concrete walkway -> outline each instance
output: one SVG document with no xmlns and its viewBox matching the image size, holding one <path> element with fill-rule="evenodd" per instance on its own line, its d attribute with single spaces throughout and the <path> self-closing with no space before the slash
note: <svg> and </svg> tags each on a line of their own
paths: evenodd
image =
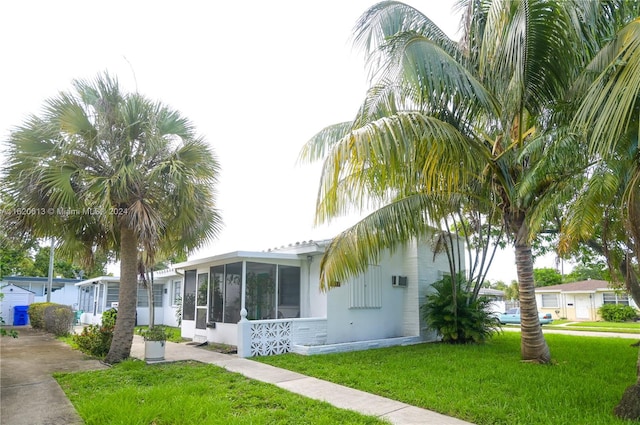
<svg viewBox="0 0 640 425">
<path fill-rule="evenodd" d="M 59 341 L 49 334 L 33 330 L 29 327 L 17 327 L 19 338 L 0 338 L 0 425 L 79 425 L 83 422 L 62 390 L 52 376 L 53 372 L 65 372 L 104 369 L 106 366 Z M 417 424 L 462 425 L 467 422 L 406 404 L 250 360 L 211 351 L 183 343 L 179 344 L 168 342 L 166 346 L 165 361 L 193 360 L 217 365 L 230 371 L 239 373 L 253 379 L 273 384 L 283 389 L 332 404 L 337 407 L 353 410 L 386 419 L 393 424 Z M 134 336 L 131 356 L 144 359 L 144 340 L 139 336 Z"/>
<path fill-rule="evenodd" d="M 275 385 L 286 390 L 306 396 L 310 398 L 327 402 L 337 407 L 356 411 L 368 415 L 376 416 L 388 420 L 391 424 L 404 425 L 422 424 L 445 425 L 470 425 L 470 423 L 434 412 L 382 397 L 290 371 L 254 361 L 203 349 L 192 345 L 167 342 L 165 353 L 165 361 L 196 360 L 205 363 L 215 364 L 229 371 L 239 373 L 250 378 Z M 132 357 L 144 359 L 144 342 L 141 337 L 135 335 L 131 353 Z"/>
</svg>

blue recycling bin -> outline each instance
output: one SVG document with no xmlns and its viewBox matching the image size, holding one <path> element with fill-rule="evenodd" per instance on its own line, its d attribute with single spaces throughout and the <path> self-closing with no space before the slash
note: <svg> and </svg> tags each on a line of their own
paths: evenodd
<svg viewBox="0 0 640 425">
<path fill-rule="evenodd" d="M 28 310 L 29 306 L 14 306 L 14 312 L 13 325 L 16 326 L 23 326 L 28 324 Z"/>
</svg>

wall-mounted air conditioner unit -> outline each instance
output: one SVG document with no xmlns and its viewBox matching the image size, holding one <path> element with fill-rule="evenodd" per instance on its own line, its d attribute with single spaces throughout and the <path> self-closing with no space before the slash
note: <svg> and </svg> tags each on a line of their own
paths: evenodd
<svg viewBox="0 0 640 425">
<path fill-rule="evenodd" d="M 407 276 L 398 276 L 394 275 L 393 277 L 392 275 L 392 285 L 395 287 L 407 287 L 408 283 L 408 281 Z"/>
</svg>

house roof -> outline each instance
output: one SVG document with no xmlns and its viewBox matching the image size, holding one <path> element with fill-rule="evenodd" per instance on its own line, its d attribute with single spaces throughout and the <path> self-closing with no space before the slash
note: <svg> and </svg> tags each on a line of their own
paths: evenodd
<svg viewBox="0 0 640 425">
<path fill-rule="evenodd" d="M 10 283 L 22 283 L 26 282 L 37 283 L 44 283 L 48 282 L 48 277 L 21 276 L 4 276 L 3 281 Z M 81 279 L 61 278 L 53 278 L 52 281 L 56 283 L 76 283 L 81 281 Z"/>
<path fill-rule="evenodd" d="M 535 292 L 591 292 L 602 291 L 611 289 L 608 281 L 598 280 L 584 280 L 586 281 L 581 281 L 549 286 L 541 287 L 535 289 Z"/>
<path fill-rule="evenodd" d="M 173 268 L 177 270 L 200 265 L 218 262 L 225 262 L 229 260 L 256 259 L 287 260 L 299 260 L 305 256 L 323 253 L 329 240 L 315 241 L 310 240 L 270 249 L 263 251 L 235 251 L 217 255 L 196 259 L 174 264 Z"/>
<path fill-rule="evenodd" d="M 493 296 L 503 296 L 505 295 L 504 291 L 499 290 L 491 288 L 480 288 L 479 293 L 480 295 Z"/>
<path fill-rule="evenodd" d="M 101 276 L 97 277 L 81 281 L 75 284 L 77 286 L 86 286 L 92 284 L 96 284 L 101 282 L 114 283 L 119 283 L 120 278 L 119 277 L 111 276 Z"/>
<path fill-rule="evenodd" d="M 8 290 L 12 293 L 15 288 L 16 292 L 33 293 L 35 293 L 34 292 L 24 288 L 17 286 L 13 284 L 8 284 L 0 286 L 0 291 L 4 292 Z"/>
</svg>

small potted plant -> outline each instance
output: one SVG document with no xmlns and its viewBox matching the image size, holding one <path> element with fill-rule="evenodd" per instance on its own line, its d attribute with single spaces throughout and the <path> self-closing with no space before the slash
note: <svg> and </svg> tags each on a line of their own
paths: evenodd
<svg viewBox="0 0 640 425">
<path fill-rule="evenodd" d="M 159 361 L 164 360 L 165 354 L 165 349 L 166 341 L 168 336 L 164 326 L 155 326 L 140 332 L 145 341 L 145 361 Z"/>
</svg>

